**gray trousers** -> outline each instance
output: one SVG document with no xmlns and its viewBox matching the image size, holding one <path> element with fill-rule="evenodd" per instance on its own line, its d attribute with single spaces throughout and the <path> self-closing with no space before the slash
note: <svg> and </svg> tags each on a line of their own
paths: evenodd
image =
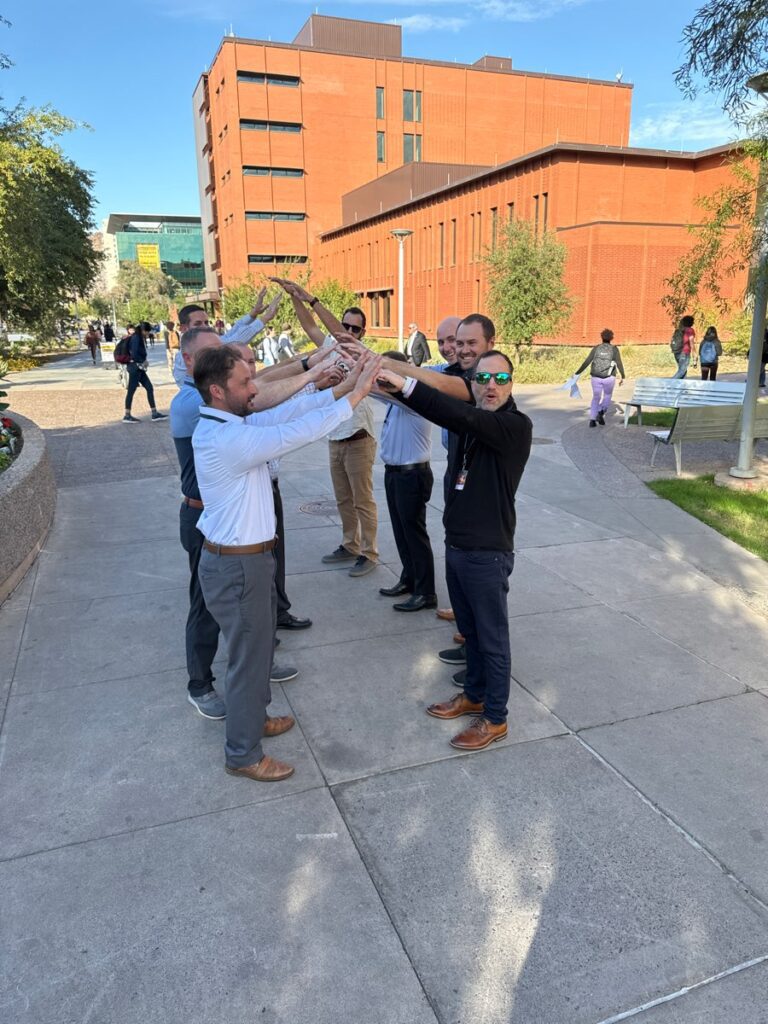
<svg viewBox="0 0 768 1024">
<path fill-rule="evenodd" d="M 232 767 L 246 767 L 256 763 L 264 756 L 261 744 L 268 706 L 271 700 L 270 679 L 272 667 L 276 621 L 275 560 L 273 552 L 242 556 L 218 555 L 203 549 L 199 566 L 199 578 L 206 605 L 218 623 L 228 648 L 228 665 L 224 685 L 224 697 L 226 704 L 226 733 L 225 754 L 226 764 Z"/>
</svg>

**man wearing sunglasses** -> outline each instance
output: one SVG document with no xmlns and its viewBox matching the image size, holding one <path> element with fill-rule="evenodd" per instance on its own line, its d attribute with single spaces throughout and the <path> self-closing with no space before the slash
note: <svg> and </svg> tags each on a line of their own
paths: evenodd
<svg viewBox="0 0 768 1024">
<path fill-rule="evenodd" d="M 336 565 L 353 562 L 349 572 L 350 577 L 361 577 L 374 570 L 378 563 L 377 534 L 377 508 L 373 495 L 373 467 L 377 448 L 374 430 L 373 409 L 370 401 L 364 398 L 354 410 L 352 416 L 328 435 L 330 469 L 334 492 L 343 530 L 342 542 L 334 551 L 322 557 L 323 564 Z M 328 347 L 336 343 L 335 335 L 344 332 L 361 342 L 364 337 L 366 324 L 365 313 L 356 306 L 345 310 L 340 321 L 302 286 L 287 279 L 271 278 L 290 295 L 302 329 L 318 347 Z M 328 333 L 316 324 L 314 314 L 318 317 Z"/>
<path fill-rule="evenodd" d="M 412 378 L 382 369 L 377 376 L 387 390 L 393 391 L 415 412 L 455 433 L 459 441 L 449 463 L 450 485 L 443 520 L 446 531 L 446 578 L 457 625 L 465 639 L 467 665 L 463 692 L 444 702 L 428 706 L 428 715 L 447 720 L 473 715 L 470 725 L 452 738 L 451 745 L 465 751 L 478 751 L 506 737 L 511 665 L 507 597 L 514 561 L 515 495 L 531 450 L 532 422 L 518 410 L 512 397 L 512 365 L 507 355 L 494 349 L 480 356 L 470 378 L 475 405 L 456 400 Z"/>
</svg>

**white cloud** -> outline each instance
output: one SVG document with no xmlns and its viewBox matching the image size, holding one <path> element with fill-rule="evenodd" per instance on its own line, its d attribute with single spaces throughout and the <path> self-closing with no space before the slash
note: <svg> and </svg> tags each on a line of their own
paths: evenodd
<svg viewBox="0 0 768 1024">
<path fill-rule="evenodd" d="M 401 25 L 405 32 L 417 33 L 436 32 L 440 31 L 457 32 L 469 23 L 467 19 L 459 17 L 453 17 L 435 16 L 427 14 L 417 14 L 401 18 L 391 19 L 390 23 Z"/>
<path fill-rule="evenodd" d="M 680 149 L 703 148 L 719 145 L 735 139 L 738 133 L 733 123 L 718 106 L 700 101 L 694 102 L 678 101 L 676 102 L 649 104 L 642 108 L 642 115 L 634 119 L 630 131 L 630 145 L 637 146 Z"/>
<path fill-rule="evenodd" d="M 581 6 L 594 0 L 474 0 L 473 6 L 477 9 L 479 13 L 490 19 L 514 22 L 530 22 L 550 18 L 566 10 Z"/>
</svg>

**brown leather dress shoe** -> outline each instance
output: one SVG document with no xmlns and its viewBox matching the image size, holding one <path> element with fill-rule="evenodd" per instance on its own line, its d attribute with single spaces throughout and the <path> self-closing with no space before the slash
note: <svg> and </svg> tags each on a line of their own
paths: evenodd
<svg viewBox="0 0 768 1024">
<path fill-rule="evenodd" d="M 456 695 L 448 701 L 431 705 L 426 708 L 426 713 L 436 718 L 451 719 L 467 715 L 477 715 L 482 714 L 484 704 L 471 702 L 463 692 Z"/>
<path fill-rule="evenodd" d="M 268 737 L 274 737 L 286 732 L 294 726 L 296 720 L 291 716 L 271 716 L 267 715 L 265 723 L 263 736 Z"/>
<path fill-rule="evenodd" d="M 460 645 L 465 643 L 465 637 L 460 633 L 456 632 L 453 636 L 453 642 Z"/>
<path fill-rule="evenodd" d="M 442 620 L 449 621 L 455 621 L 455 615 L 452 609 L 448 608 L 449 609 L 438 609 L 435 616 Z"/>
<path fill-rule="evenodd" d="M 450 742 L 453 747 L 461 750 L 472 751 L 482 750 L 493 742 L 504 739 L 507 735 L 507 727 L 506 722 L 499 724 L 494 724 L 481 715 L 474 719 L 472 723 L 463 731 L 452 738 Z"/>
<path fill-rule="evenodd" d="M 256 781 L 271 782 L 284 780 L 292 775 L 295 770 L 292 766 L 265 755 L 261 760 L 254 764 L 240 768 L 225 765 L 225 770 L 229 775 L 244 777 Z"/>
</svg>

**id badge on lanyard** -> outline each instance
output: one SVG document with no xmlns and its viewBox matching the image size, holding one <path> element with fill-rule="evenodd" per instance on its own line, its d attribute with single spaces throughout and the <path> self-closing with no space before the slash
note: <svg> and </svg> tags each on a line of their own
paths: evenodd
<svg viewBox="0 0 768 1024">
<path fill-rule="evenodd" d="M 460 491 L 464 490 L 469 470 L 469 466 L 474 446 L 474 441 L 471 441 L 464 452 L 461 469 L 459 470 L 454 487 L 455 490 Z"/>
</svg>

